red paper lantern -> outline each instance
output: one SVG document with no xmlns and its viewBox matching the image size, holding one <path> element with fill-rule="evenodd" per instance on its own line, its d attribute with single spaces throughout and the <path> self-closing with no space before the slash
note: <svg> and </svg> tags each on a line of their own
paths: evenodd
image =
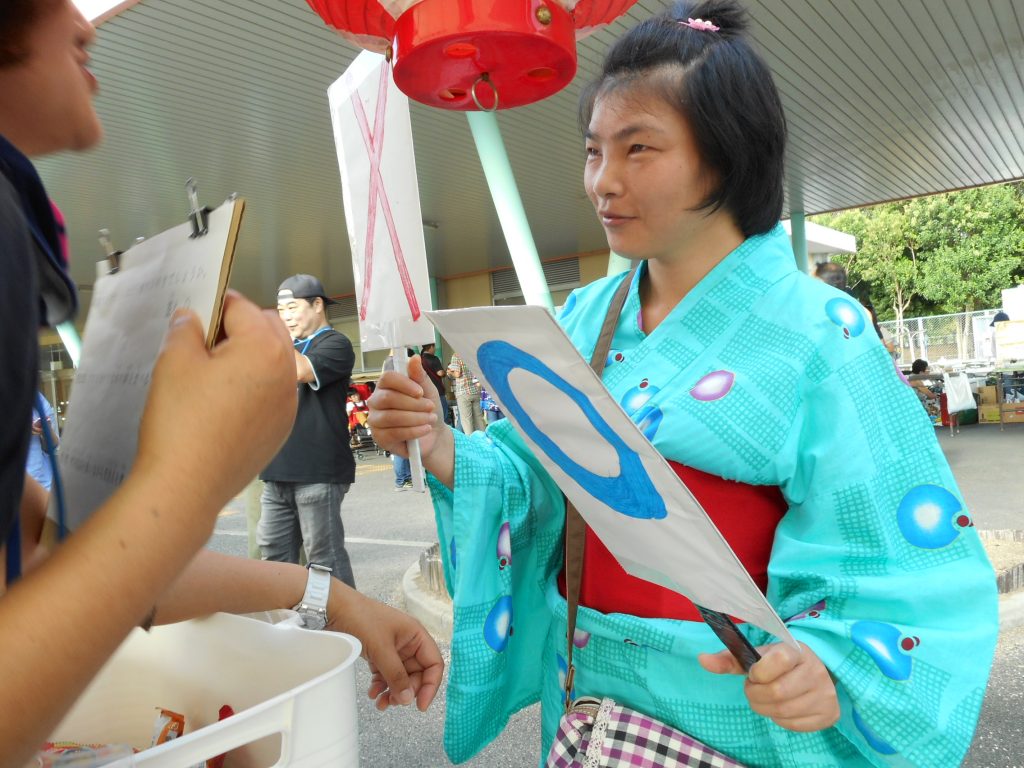
<svg viewBox="0 0 1024 768">
<path fill-rule="evenodd" d="M 392 54 L 396 85 L 411 98 L 432 106 L 454 110 L 509 108 L 535 102 L 555 93 L 569 83 L 576 73 L 576 39 L 622 16 L 637 0 L 306 0 L 315 11 L 346 38 L 367 49 Z"/>
</svg>

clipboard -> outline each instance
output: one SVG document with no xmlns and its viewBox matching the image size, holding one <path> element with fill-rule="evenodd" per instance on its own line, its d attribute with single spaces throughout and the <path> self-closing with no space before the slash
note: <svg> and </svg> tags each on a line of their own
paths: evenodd
<svg viewBox="0 0 1024 768">
<path fill-rule="evenodd" d="M 181 306 L 196 311 L 206 331 L 206 345 L 212 347 L 219 333 L 224 302 L 245 204 L 244 199 L 233 196 L 215 209 L 199 208 L 191 178 L 188 187 L 192 209 L 186 222 L 140 242 L 121 252 L 113 252 L 105 235 L 108 257 L 101 263 L 84 332 L 81 361 L 73 384 L 58 460 L 60 487 L 52 496 L 47 518 L 56 523 L 57 536 L 77 528 L 89 515 L 107 501 L 130 471 L 137 450 L 139 425 L 148 393 L 150 378 L 173 312 Z"/>
</svg>

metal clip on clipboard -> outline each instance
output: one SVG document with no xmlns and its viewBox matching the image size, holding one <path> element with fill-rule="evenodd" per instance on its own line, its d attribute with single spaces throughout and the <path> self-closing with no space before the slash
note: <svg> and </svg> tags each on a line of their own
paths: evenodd
<svg viewBox="0 0 1024 768">
<path fill-rule="evenodd" d="M 118 272 L 120 265 L 120 258 L 123 252 L 114 248 L 110 236 L 110 230 L 106 228 L 99 229 L 99 242 L 106 258 L 108 272 L 111 274 Z"/>
<path fill-rule="evenodd" d="M 185 184 L 189 207 L 188 220 L 192 228 L 191 239 L 206 235 L 209 231 L 209 214 L 214 210 L 207 206 L 201 206 L 198 199 L 197 186 L 193 177 L 189 177 Z M 113 275 L 119 271 L 121 264 L 121 257 L 125 251 L 115 249 L 111 239 L 110 230 L 102 227 L 99 231 L 99 242 L 106 258 L 108 273 Z M 237 195 L 233 193 L 227 198 L 230 202 L 235 199 Z M 135 244 L 142 242 L 145 238 L 140 237 L 135 239 Z"/>
</svg>

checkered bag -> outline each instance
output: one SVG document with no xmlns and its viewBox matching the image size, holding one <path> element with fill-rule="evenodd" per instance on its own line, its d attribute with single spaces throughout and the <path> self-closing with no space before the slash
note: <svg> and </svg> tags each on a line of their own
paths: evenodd
<svg viewBox="0 0 1024 768">
<path fill-rule="evenodd" d="M 610 699 L 580 698 L 560 721 L 559 728 L 545 762 L 546 768 L 600 768 L 615 766 L 638 768 L 744 768 L 741 764 L 682 732 L 641 713 L 618 704 Z"/>
</svg>

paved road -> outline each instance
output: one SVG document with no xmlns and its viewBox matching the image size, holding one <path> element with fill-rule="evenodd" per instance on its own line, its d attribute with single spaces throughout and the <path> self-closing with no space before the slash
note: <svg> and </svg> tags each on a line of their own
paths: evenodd
<svg viewBox="0 0 1024 768">
<path fill-rule="evenodd" d="M 963 427 L 958 434 L 951 435 L 948 428 L 936 429 L 941 446 L 955 474 L 962 493 L 977 526 L 984 529 L 1024 529 L 1024 474 L 1021 470 L 1020 456 L 1024 453 L 1024 423 L 1006 424 L 1003 430 L 992 424 L 976 424 Z"/>
<path fill-rule="evenodd" d="M 359 462 L 357 479 L 343 505 L 343 518 L 358 586 L 365 594 L 401 608 L 401 576 L 423 548 L 436 537 L 430 504 L 424 496 L 411 492 L 394 492 L 390 462 L 380 457 Z M 940 438 L 980 528 L 1024 528 L 1018 520 L 1024 492 L 1024 476 L 1016 459 L 1024 445 L 1024 426 L 1014 425 L 1001 435 L 997 426 L 965 427 L 959 436 Z M 975 742 L 964 764 L 970 768 L 1024 768 L 1024 744 L 1021 737 L 1020 714 L 1024 707 L 1024 628 L 1008 632 L 1001 638 L 987 698 Z M 376 712 L 360 692 L 361 764 L 368 766 L 450 766 L 441 746 L 444 703 L 443 692 L 427 714 L 410 711 Z M 538 712 L 533 707 L 517 716 L 497 741 L 466 765 L 495 768 L 535 766 L 538 760 Z M 216 550 L 245 556 L 246 548 L 244 505 L 240 497 L 222 514 L 210 546 Z M 357 685 L 362 692 L 370 680 L 363 663 L 358 664 Z M 447 659 L 448 646 L 442 647 Z"/>
</svg>

